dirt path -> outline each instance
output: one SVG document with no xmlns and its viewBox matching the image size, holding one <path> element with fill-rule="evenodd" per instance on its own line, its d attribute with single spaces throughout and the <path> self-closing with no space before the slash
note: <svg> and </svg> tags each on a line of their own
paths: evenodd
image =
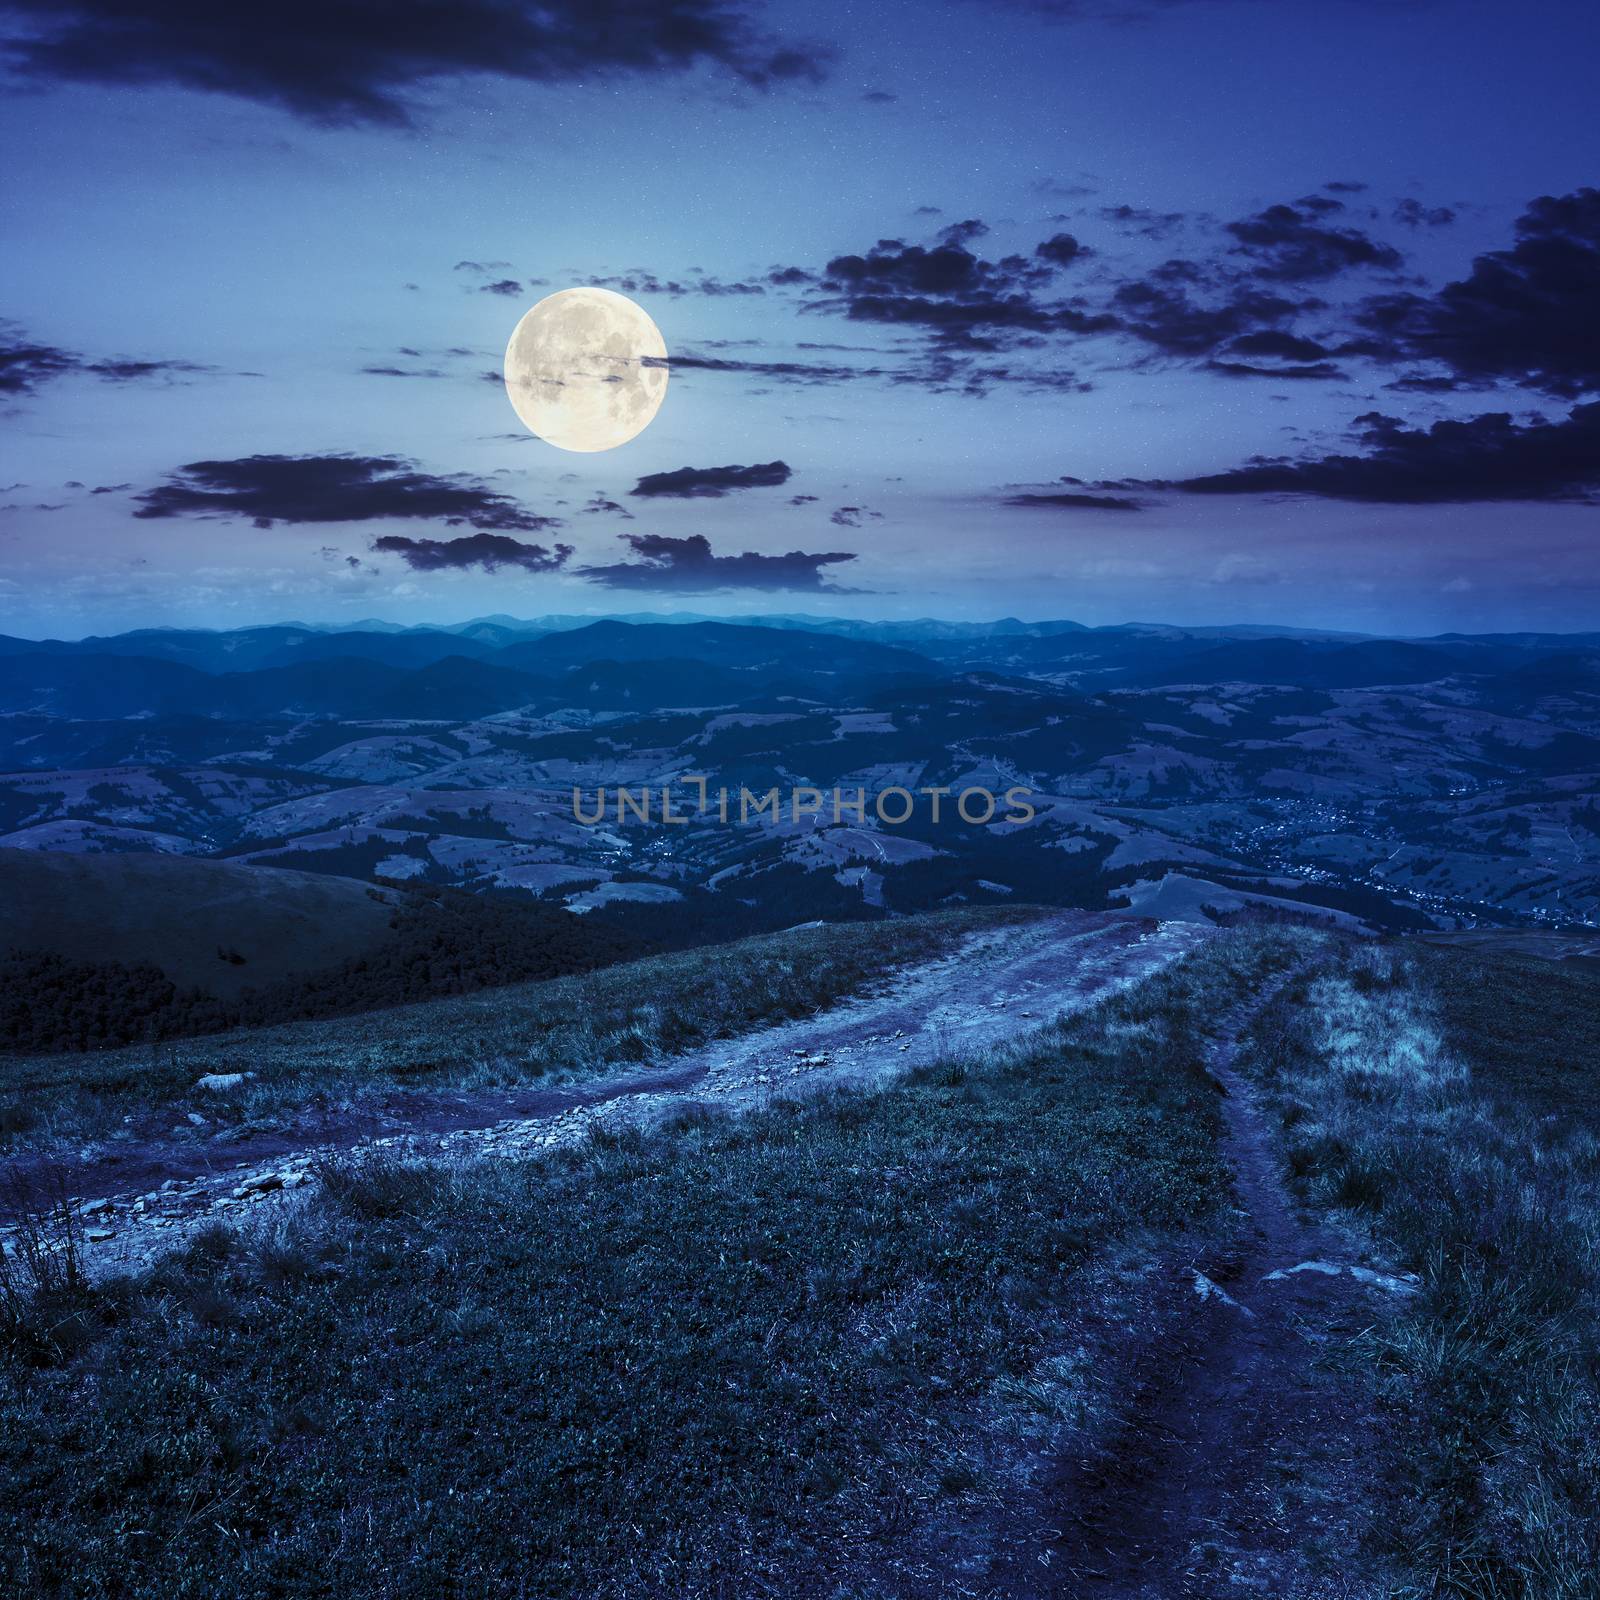
<svg viewBox="0 0 1600 1600">
<path fill-rule="evenodd" d="M 1240 1034 L 1281 983 L 1223 1019 L 1207 1062 L 1225 1094 L 1226 1140 L 1243 1226 L 1230 1253 L 1186 1269 L 1199 1304 L 1180 1343 L 1159 1351 L 1111 1468 L 1063 1472 L 1049 1491 L 1060 1536 L 1048 1553 L 1049 1584 L 1040 1586 L 1037 1565 L 1025 1588 L 1006 1592 L 1137 1600 L 1181 1600 L 1255 1594 L 1281 1599 L 1377 1594 L 1361 1583 L 1354 1511 L 1374 1422 L 1370 1397 L 1339 1363 L 1340 1349 L 1413 1294 L 1415 1282 L 1352 1261 L 1350 1242 L 1301 1217 L 1286 1192 L 1277 1141 L 1250 1087 L 1234 1066 Z"/>
<path fill-rule="evenodd" d="M 85 1259 L 94 1274 L 141 1265 L 208 1221 L 263 1218 L 313 1185 L 315 1167 L 331 1157 L 365 1152 L 447 1159 L 515 1157 L 578 1142 L 600 1127 L 648 1123 L 696 1105 L 742 1111 L 821 1088 L 878 1082 L 936 1058 L 995 1046 L 1141 980 L 1189 951 L 1212 933 L 1208 927 L 1085 912 L 1060 912 L 1032 923 L 974 936 L 951 954 L 904 971 L 877 992 L 853 998 L 824 1013 L 757 1031 L 642 1069 L 567 1087 L 446 1097 L 418 1106 L 409 1122 L 376 1130 L 369 1119 L 299 1143 L 284 1138 L 242 1160 L 230 1146 L 215 1168 L 191 1148 L 153 1148 L 59 1170 L 56 1175 L 81 1226 Z"/>
</svg>

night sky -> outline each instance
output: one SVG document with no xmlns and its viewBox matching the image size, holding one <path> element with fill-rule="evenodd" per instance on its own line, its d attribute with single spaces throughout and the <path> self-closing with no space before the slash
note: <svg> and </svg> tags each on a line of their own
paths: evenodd
<svg viewBox="0 0 1600 1600">
<path fill-rule="evenodd" d="M 1600 12 L 1589 0 L 971 0 L 724 6 L 705 0 L 291 0 L 235 21 L 212 0 L 38 0 L 0 7 L 0 232 L 0 633 L 70 636 L 148 625 L 457 620 L 488 613 L 675 611 L 1284 623 L 1410 633 L 1600 627 L 1600 118 L 1593 113 Z M 618 451 L 568 455 L 521 430 L 498 373 L 509 330 L 542 294 L 583 282 L 621 289 L 653 316 L 670 349 L 670 390 L 656 423 Z"/>
</svg>

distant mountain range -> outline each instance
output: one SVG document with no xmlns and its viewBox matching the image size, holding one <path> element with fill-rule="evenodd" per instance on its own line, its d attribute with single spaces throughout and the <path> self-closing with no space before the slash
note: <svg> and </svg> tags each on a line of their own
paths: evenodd
<svg viewBox="0 0 1600 1600">
<path fill-rule="evenodd" d="M 1380 927 L 1600 920 L 1600 635 L 1452 634 L 1426 639 L 1372 638 L 1309 630 L 1051 623 L 840 622 L 795 616 L 736 621 L 654 617 L 480 619 L 455 627 L 155 629 L 77 641 L 0 640 L 0 849 L 86 855 L 132 853 L 471 891 L 569 910 L 630 940 L 719 937 L 821 917 L 878 916 L 950 903 L 1022 897 L 1172 916 L 1320 910 Z M 1023 826 L 934 814 L 891 827 L 868 815 L 722 820 L 716 808 L 684 825 L 615 816 L 619 788 L 657 788 L 888 791 L 1030 790 L 1038 818 Z M 604 826 L 579 825 L 573 792 L 614 803 Z"/>
<path fill-rule="evenodd" d="M 453 627 L 327 629 L 288 624 L 225 631 L 150 629 L 71 642 L 0 637 L 0 712 L 80 719 L 183 715 L 229 719 L 307 716 L 457 720 L 523 708 L 625 710 L 753 705 L 789 696 L 840 703 L 902 684 L 973 672 L 1018 674 L 1077 690 L 1238 683 L 1324 690 L 1429 683 L 1461 675 L 1491 700 L 1593 688 L 1600 658 L 1600 634 L 1445 635 L 1425 640 L 1379 639 L 1284 628 L 1183 628 L 1142 623 L 1091 629 L 1069 621 L 1037 623 L 853 622 L 783 616 L 736 622 L 679 617 L 483 619 Z"/>
</svg>

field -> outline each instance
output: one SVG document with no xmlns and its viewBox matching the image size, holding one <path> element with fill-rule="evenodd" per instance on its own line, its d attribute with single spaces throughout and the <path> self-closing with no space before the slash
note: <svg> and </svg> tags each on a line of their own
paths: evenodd
<svg viewBox="0 0 1600 1600">
<path fill-rule="evenodd" d="M 965 933 L 1027 920 L 1027 910 L 962 909 L 885 926 L 816 927 L 607 968 L 594 973 L 338 1017 L 83 1054 L 0 1057 L 0 1149 L 47 1151 L 104 1139 L 123 1144 L 164 1136 L 186 1142 L 239 1141 L 282 1127 L 306 1107 L 356 1113 L 422 1095 L 573 1082 L 611 1068 L 627 1068 L 704 1040 L 820 1008 L 908 961 L 948 947 Z M 195 1084 L 206 1075 L 251 1073 L 234 1093 L 196 1093 Z M 203 1125 L 183 1125 L 186 1113 L 203 1111 Z"/>
<path fill-rule="evenodd" d="M 93 1290 L 28 1341 L 17 1331 L 5 1375 L 6 1549 L 20 1587 L 37 1594 L 511 1594 L 756 1594 L 805 1574 L 806 1592 L 906 1592 L 948 1561 L 951 1538 L 988 1561 L 986 1526 L 1047 1444 L 1089 1448 L 1115 1421 L 1121 1348 L 1104 1369 L 1083 1342 L 1118 1340 L 1121 1297 L 1162 1298 L 1145 1280 L 1155 1252 L 1187 1253 L 1224 1218 L 1227 1175 L 1213 1144 L 1216 1111 L 1197 1048 L 1205 1010 L 1240 991 L 1273 956 L 1244 948 L 1140 989 L 999 1059 L 938 1065 L 885 1095 L 851 1095 L 733 1125 L 702 1119 L 538 1163 L 456 1170 L 363 1163 L 328 1170 L 318 1202 L 263 1238 L 213 1236 L 142 1279 Z"/>
<path fill-rule="evenodd" d="M 576 1136 L 475 1159 L 357 1149 L 320 1158 L 294 1195 L 191 1231 L 179 1246 L 120 1273 L 89 1272 L 86 1223 L 59 1211 L 29 1212 L 0 1279 L 0 1545 L 11 1589 L 37 1595 L 553 1595 L 1021 1597 L 1089 1593 L 1148 1600 L 1254 1591 L 1288 1599 L 1584 1600 L 1600 1555 L 1597 1186 L 1600 1182 L 1599 980 L 1583 966 L 1280 925 L 1226 930 L 1052 1021 L 1066 988 L 1029 980 L 1007 1000 L 1011 1041 L 715 1108 L 689 1091 L 644 1122 L 592 1122 Z M 969 912 L 890 926 L 802 930 L 708 955 L 666 957 L 530 988 L 253 1037 L 265 1117 L 388 1072 L 411 1047 L 439 1049 L 454 1083 L 512 1069 L 581 1077 L 620 1057 L 670 1063 L 670 1047 L 745 1029 L 758 1058 L 762 1023 L 872 988 L 914 995 L 917 972 L 984 975 L 971 952 L 1035 939 L 1029 920 Z M 51 1072 L 79 1078 L 72 1106 L 178 1105 L 135 1054 L 29 1063 L 45 1097 Z M 195 1042 L 180 1079 L 231 1060 L 218 1040 Z"/>
</svg>

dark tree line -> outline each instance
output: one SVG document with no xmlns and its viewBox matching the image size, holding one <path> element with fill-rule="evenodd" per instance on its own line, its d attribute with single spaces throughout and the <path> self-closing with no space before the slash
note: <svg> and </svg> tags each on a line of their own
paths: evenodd
<svg viewBox="0 0 1600 1600">
<path fill-rule="evenodd" d="M 510 904 L 454 891 L 412 892 L 391 922 L 392 937 L 371 951 L 325 970 L 297 975 L 224 999 L 197 987 L 181 988 L 153 965 L 77 960 L 38 951 L 14 951 L 0 957 L 0 1050 L 24 1053 L 91 1050 L 290 1021 L 346 1014 L 585 971 L 648 952 L 650 942 L 609 919 L 591 920 L 545 904 Z"/>
</svg>

